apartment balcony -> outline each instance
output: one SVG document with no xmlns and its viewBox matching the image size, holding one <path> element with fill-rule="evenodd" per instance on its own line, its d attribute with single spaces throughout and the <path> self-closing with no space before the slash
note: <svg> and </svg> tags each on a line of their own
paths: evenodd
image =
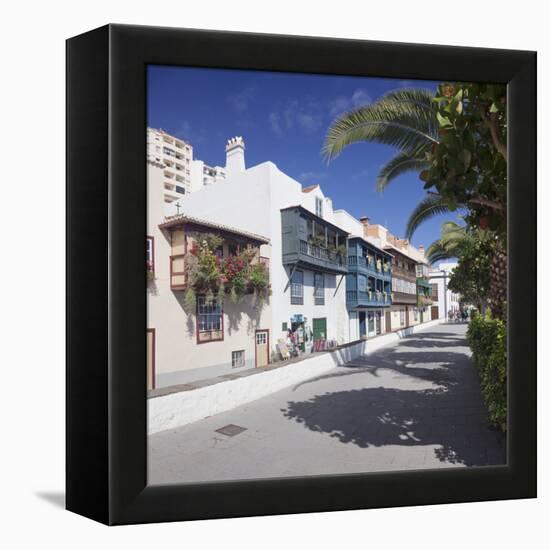
<svg viewBox="0 0 550 550">
<path fill-rule="evenodd" d="M 391 280 L 391 268 L 389 264 L 380 262 L 370 261 L 364 256 L 356 255 L 348 255 L 348 267 L 350 272 L 357 272 L 366 274 L 366 275 L 382 279 L 387 281 Z"/>
<path fill-rule="evenodd" d="M 347 273 L 347 268 L 344 258 L 340 258 L 336 253 L 332 252 L 325 248 L 307 242 L 303 240 L 299 240 L 298 247 L 298 252 L 296 256 L 296 261 L 303 266 L 328 272 L 341 273 Z M 294 263 L 292 260 L 288 263 Z"/>
<path fill-rule="evenodd" d="M 431 293 L 431 285 L 428 280 L 423 277 L 417 277 L 416 281 L 417 289 L 417 305 L 420 307 L 429 306 L 433 304 Z"/>
<path fill-rule="evenodd" d="M 386 292 L 368 291 L 347 290 L 346 295 L 346 304 L 348 309 L 351 309 L 365 307 L 388 307 L 392 305 L 391 294 Z"/>
<path fill-rule="evenodd" d="M 432 297 L 428 295 L 418 294 L 417 299 L 417 303 L 418 307 L 423 307 L 430 306 L 434 303 Z"/>
<path fill-rule="evenodd" d="M 282 221 L 282 252 L 283 264 L 334 274 L 344 274 L 348 273 L 346 241 L 348 233 L 310 212 L 300 206 L 281 209 Z M 315 239 L 308 238 L 309 233 L 315 234 Z M 338 247 L 342 250 L 341 254 L 337 253 Z"/>
<path fill-rule="evenodd" d="M 398 292 L 393 292 L 393 296 L 392 303 L 394 304 L 413 305 L 417 305 L 417 295 L 412 293 Z"/>
<path fill-rule="evenodd" d="M 416 281 L 417 286 L 422 287 L 427 289 L 431 289 L 431 285 L 427 279 L 423 277 L 418 277 L 417 276 Z"/>
</svg>

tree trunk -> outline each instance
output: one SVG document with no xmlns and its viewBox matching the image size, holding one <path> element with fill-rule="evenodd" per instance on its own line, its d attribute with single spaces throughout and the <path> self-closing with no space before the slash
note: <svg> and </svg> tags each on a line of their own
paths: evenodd
<svg viewBox="0 0 550 550">
<path fill-rule="evenodd" d="M 495 248 L 491 264 L 490 287 L 489 291 L 488 304 L 493 317 L 503 319 L 506 314 L 507 288 L 507 258 L 506 251 L 502 245 L 498 244 Z"/>
</svg>

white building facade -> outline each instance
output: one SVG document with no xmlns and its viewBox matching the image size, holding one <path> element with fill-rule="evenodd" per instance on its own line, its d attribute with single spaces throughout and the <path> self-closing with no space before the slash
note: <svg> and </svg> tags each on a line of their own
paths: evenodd
<svg viewBox="0 0 550 550">
<path fill-rule="evenodd" d="M 432 289 L 432 298 L 433 302 L 432 309 L 432 314 L 434 318 L 445 320 L 449 320 L 450 313 L 454 314 L 459 312 L 460 308 L 460 295 L 451 291 L 448 287 L 449 278 L 457 264 L 456 262 L 441 262 L 438 266 L 431 269 L 429 273 L 429 279 Z"/>
</svg>

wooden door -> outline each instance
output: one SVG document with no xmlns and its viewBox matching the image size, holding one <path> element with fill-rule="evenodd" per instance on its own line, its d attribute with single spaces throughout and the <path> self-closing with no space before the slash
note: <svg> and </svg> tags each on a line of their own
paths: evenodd
<svg viewBox="0 0 550 550">
<path fill-rule="evenodd" d="M 255 347 L 256 367 L 263 367 L 269 364 L 269 330 L 257 330 L 255 336 Z"/>
<path fill-rule="evenodd" d="M 147 383 L 147 390 L 155 389 L 155 344 L 156 334 L 155 329 L 147 329 L 147 362 L 146 367 L 147 371 L 146 375 Z"/>
<path fill-rule="evenodd" d="M 387 333 L 391 332 L 391 311 L 386 311 L 385 314 L 385 321 L 386 319 L 385 328 L 385 332 Z"/>
<path fill-rule="evenodd" d="M 437 306 L 431 306 L 431 318 L 432 320 L 439 319 L 439 307 Z"/>
</svg>

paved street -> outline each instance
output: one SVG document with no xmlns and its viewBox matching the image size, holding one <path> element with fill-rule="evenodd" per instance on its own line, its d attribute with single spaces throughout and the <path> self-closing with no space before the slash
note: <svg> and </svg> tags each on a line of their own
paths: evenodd
<svg viewBox="0 0 550 550">
<path fill-rule="evenodd" d="M 177 429 L 160 432 L 149 437 L 149 484 L 170 483 L 397 470 L 505 464 L 503 437 L 488 427 L 476 372 L 464 337 L 466 325 L 443 324 L 408 337 L 393 345 L 315 378 L 235 409 Z M 232 437 L 214 431 L 231 424 L 247 429 Z"/>
</svg>

